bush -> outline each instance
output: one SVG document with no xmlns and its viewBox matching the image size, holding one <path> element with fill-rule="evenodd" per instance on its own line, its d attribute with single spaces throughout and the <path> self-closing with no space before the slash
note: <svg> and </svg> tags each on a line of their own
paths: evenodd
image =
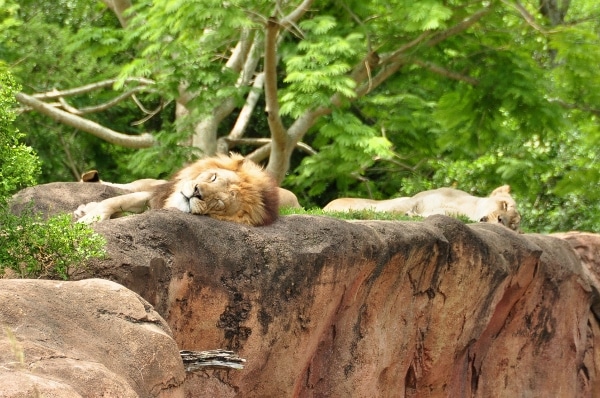
<svg viewBox="0 0 600 398">
<path fill-rule="evenodd" d="M 0 277 L 12 276 L 68 279 L 69 273 L 73 268 L 84 264 L 86 260 L 104 256 L 105 239 L 86 225 L 72 223 L 70 215 L 58 215 L 45 220 L 31 211 L 26 211 L 19 215 L 12 214 L 9 209 L 8 200 L 14 192 L 28 185 L 34 184 L 40 168 L 37 156 L 31 148 L 19 142 L 23 135 L 12 124 L 15 118 L 14 108 L 15 104 L 14 94 L 18 89 L 9 73 L 2 71 L 0 64 Z"/>
<path fill-rule="evenodd" d="M 0 223 L 3 227 L 0 237 L 0 271 L 7 276 L 16 276 L 25 278 L 67 279 L 73 269 L 82 266 L 89 258 L 102 258 L 105 254 L 104 247 L 106 243 L 105 239 L 86 225 L 72 222 L 71 216 L 66 214 L 55 216 L 45 220 L 29 211 L 25 211 L 20 215 L 14 215 L 3 205 L 0 212 Z"/>
</svg>

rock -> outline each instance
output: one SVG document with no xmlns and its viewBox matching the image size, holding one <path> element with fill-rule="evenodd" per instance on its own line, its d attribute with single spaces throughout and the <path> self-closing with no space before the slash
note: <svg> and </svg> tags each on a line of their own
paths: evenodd
<svg viewBox="0 0 600 398">
<path fill-rule="evenodd" d="M 430 397 L 493 396 L 566 396 L 591 397 L 600 395 L 598 370 L 599 324 L 591 309 L 600 287 L 567 241 L 551 236 L 515 233 L 504 227 L 487 224 L 465 224 L 449 217 L 433 216 L 422 222 L 342 221 L 327 217 L 288 216 L 267 227 L 253 228 L 167 209 L 98 223 L 94 228 L 107 238 L 109 259 L 94 261 L 75 278 L 100 277 L 117 281 L 147 299 L 169 324 L 180 349 L 195 350 L 228 349 L 247 359 L 243 370 L 212 370 L 187 374 L 186 396 L 254 397 L 277 396 L 426 396 Z"/>
<path fill-rule="evenodd" d="M 93 201 L 100 201 L 125 192 L 116 188 L 100 184 L 92 183 L 66 182 L 56 182 L 30 187 L 22 190 L 13 196 L 11 204 L 11 210 L 15 213 L 20 213 L 24 210 L 31 207 L 36 212 L 47 216 L 62 213 L 72 214 L 76 210 L 79 205 Z"/>
<path fill-rule="evenodd" d="M 0 397 L 156 397 L 171 398 L 184 396 L 182 386 L 185 375 L 178 350 L 167 324 L 141 297 L 116 283 L 100 279 L 91 279 L 74 282 L 0 279 L 0 324 L 3 328 L 0 338 Z"/>
</svg>

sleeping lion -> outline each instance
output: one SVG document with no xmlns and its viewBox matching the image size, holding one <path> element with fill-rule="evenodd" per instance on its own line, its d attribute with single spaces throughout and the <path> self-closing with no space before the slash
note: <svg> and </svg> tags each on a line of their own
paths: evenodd
<svg viewBox="0 0 600 398">
<path fill-rule="evenodd" d="M 510 194 L 510 185 L 505 185 L 495 189 L 487 198 L 475 197 L 465 192 L 451 188 L 440 188 L 421 192 L 411 197 L 403 197 L 386 200 L 377 200 L 354 198 L 341 198 L 333 200 L 324 207 L 323 211 L 344 211 L 369 209 L 380 212 L 395 212 L 413 216 L 427 217 L 434 214 L 453 215 L 463 215 L 476 222 L 499 223 L 515 231 L 519 229 L 521 217 L 516 207 L 516 203 Z"/>
<path fill-rule="evenodd" d="M 88 223 L 105 220 L 125 212 L 140 213 L 149 208 L 153 209 L 174 208 L 187 213 L 205 215 L 220 220 L 231 221 L 253 226 L 262 226 L 270 224 L 277 219 L 279 204 L 279 192 L 275 181 L 262 167 L 238 154 L 228 156 L 222 155 L 199 160 L 182 169 L 169 181 L 148 179 L 139 180 L 128 184 L 116 184 L 98 181 L 96 171 L 82 177 L 83 181 L 95 181 L 131 192 L 126 194 L 106 199 L 100 202 L 93 202 L 79 206 L 75 213 L 79 222 Z"/>
</svg>

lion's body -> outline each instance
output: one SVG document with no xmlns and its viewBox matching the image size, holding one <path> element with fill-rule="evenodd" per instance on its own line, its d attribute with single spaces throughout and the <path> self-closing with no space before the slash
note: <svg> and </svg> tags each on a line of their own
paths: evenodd
<svg viewBox="0 0 600 398">
<path fill-rule="evenodd" d="M 240 155 L 233 154 L 229 156 L 219 156 L 201 159 L 182 169 L 169 181 L 145 179 L 128 184 L 115 184 L 98 181 L 105 184 L 132 191 L 140 191 L 110 198 L 98 203 L 94 202 L 82 206 L 75 212 L 81 222 L 91 222 L 108 219 L 119 213 L 126 212 L 138 213 L 149 207 L 153 209 L 174 208 L 184 212 L 209 216 L 218 219 L 256 226 L 268 225 L 277 218 L 279 193 L 275 182 L 271 176 L 258 165 Z"/>
<path fill-rule="evenodd" d="M 323 208 L 324 211 L 344 211 L 369 209 L 380 212 L 394 212 L 408 215 L 425 217 L 436 214 L 451 215 L 460 215 L 468 217 L 471 221 L 480 221 L 492 223 L 500 223 L 514 230 L 518 229 L 520 222 L 520 216 L 516 207 L 516 203 L 510 194 L 510 187 L 506 185 L 494 190 L 490 196 L 486 198 L 476 197 L 460 190 L 449 188 L 442 188 L 421 192 L 411 197 L 404 197 L 386 200 L 377 200 L 354 198 L 340 198 L 332 201 Z"/>
</svg>

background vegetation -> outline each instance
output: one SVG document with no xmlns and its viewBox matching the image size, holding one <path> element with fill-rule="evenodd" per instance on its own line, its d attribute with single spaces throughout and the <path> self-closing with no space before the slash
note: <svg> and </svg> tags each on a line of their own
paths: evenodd
<svg viewBox="0 0 600 398">
<path fill-rule="evenodd" d="M 11 195 L 18 189 L 34 183 L 39 171 L 39 161 L 32 149 L 19 141 L 23 137 L 12 124 L 15 118 L 14 111 L 16 103 L 14 96 L 17 88 L 11 75 L 0 67 L 0 276 L 67 279 L 74 268 L 84 265 L 87 259 L 104 256 L 105 240 L 86 225 L 73 223 L 70 215 L 61 215 L 44 219 L 30 211 L 17 215 L 11 213 L 7 202 Z"/>
<path fill-rule="evenodd" d="M 450 185 L 484 197 L 499 185 L 510 184 L 521 209 L 525 231 L 544 232 L 574 230 L 600 231 L 598 145 L 600 104 L 600 30 L 600 6 L 595 0 L 469 1 L 454 0 L 392 1 L 298 1 L 124 0 L 104 1 L 62 0 L 0 0 L 0 57 L 24 89 L 15 96 L 22 104 L 17 124 L 43 163 L 39 182 L 77 179 L 82 171 L 97 167 L 104 179 L 125 182 L 138 177 L 165 177 L 189 158 L 235 149 L 265 164 L 306 208 L 321 206 L 339 195 L 381 198 L 410 195 L 424 189 Z M 67 123 L 39 104 L 75 116 L 73 123 Z M 92 121 L 106 130 L 93 130 L 75 122 Z M 101 82 L 106 83 L 74 94 L 66 91 Z M 126 100 L 109 102 L 122 94 Z"/>
</svg>

